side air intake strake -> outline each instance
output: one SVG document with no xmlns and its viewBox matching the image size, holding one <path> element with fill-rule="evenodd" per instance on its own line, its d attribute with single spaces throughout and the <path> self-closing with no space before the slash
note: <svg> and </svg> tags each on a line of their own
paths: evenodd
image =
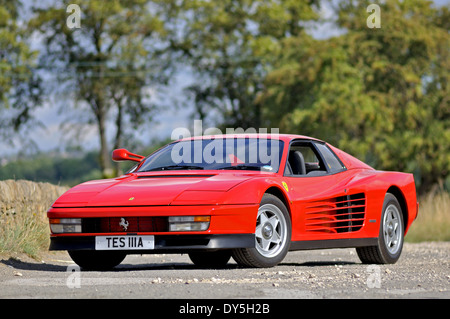
<svg viewBox="0 0 450 319">
<path fill-rule="evenodd" d="M 307 203 L 305 213 L 305 227 L 307 232 L 315 232 L 338 233 L 354 232 L 360 230 L 364 223 L 366 207 L 365 193 L 358 193 L 356 194 L 336 197 Z"/>
</svg>

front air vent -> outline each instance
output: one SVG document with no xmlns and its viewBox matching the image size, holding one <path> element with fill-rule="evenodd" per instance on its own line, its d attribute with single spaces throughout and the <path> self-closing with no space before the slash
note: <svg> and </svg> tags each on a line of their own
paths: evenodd
<svg viewBox="0 0 450 319">
<path fill-rule="evenodd" d="M 336 233 L 343 233 L 354 232 L 360 230 L 364 224 L 366 205 L 365 193 L 356 193 L 358 194 L 340 196 L 308 203 L 305 212 L 305 227 L 307 232 Z"/>
</svg>

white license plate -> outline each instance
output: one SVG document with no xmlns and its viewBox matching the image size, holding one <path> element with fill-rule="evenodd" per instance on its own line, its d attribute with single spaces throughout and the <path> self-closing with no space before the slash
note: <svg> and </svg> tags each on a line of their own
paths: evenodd
<svg viewBox="0 0 450 319">
<path fill-rule="evenodd" d="M 95 243 L 95 250 L 129 250 L 150 249 L 154 249 L 154 236 L 146 235 L 148 236 L 96 236 Z"/>
</svg>

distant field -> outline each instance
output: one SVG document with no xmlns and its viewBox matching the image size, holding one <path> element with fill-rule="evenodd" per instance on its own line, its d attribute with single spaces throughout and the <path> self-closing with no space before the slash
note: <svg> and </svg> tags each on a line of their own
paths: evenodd
<svg viewBox="0 0 450 319">
<path fill-rule="evenodd" d="M 21 180 L 0 181 L 0 253 L 24 253 L 32 257 L 37 257 L 40 253 L 48 248 L 49 242 L 49 228 L 46 216 L 46 212 L 53 202 L 69 188 L 57 186 L 47 183 L 37 183 Z M 411 242 L 434 241 L 450 241 L 450 193 L 445 193 L 432 194 L 419 198 L 420 206 L 419 215 L 406 237 L 406 241 Z"/>
</svg>

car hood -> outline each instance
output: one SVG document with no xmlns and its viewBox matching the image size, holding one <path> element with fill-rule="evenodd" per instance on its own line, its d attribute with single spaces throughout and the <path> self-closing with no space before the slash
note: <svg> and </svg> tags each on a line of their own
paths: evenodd
<svg viewBox="0 0 450 319">
<path fill-rule="evenodd" d="M 169 205 L 179 196 L 184 192 L 189 191 L 202 191 L 225 192 L 248 179 L 252 178 L 252 174 L 237 174 L 223 173 L 224 174 L 193 173 L 179 172 L 169 173 L 158 172 L 149 174 L 130 174 L 118 178 L 92 181 L 81 184 L 72 188 L 56 200 L 52 207 L 78 207 L 133 206 Z"/>
</svg>

